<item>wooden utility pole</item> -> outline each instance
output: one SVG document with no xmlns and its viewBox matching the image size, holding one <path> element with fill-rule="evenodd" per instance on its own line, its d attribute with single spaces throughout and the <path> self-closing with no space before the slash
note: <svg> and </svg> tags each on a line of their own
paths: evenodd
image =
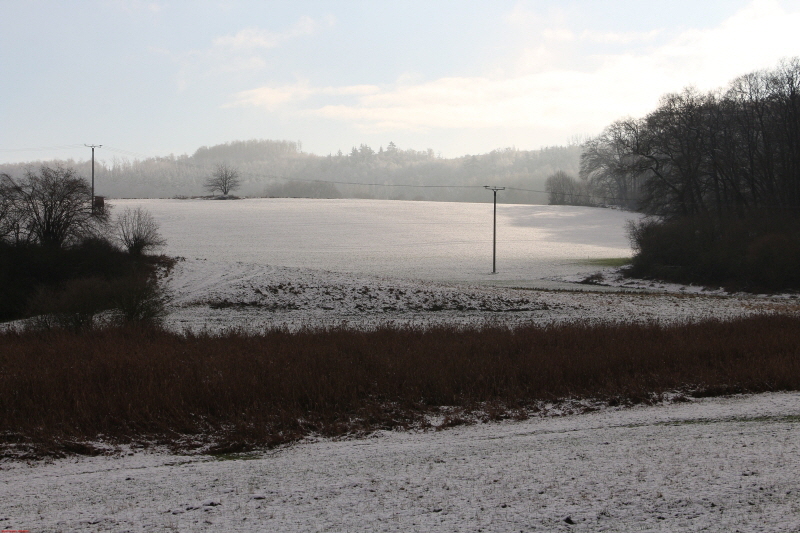
<svg viewBox="0 0 800 533">
<path fill-rule="evenodd" d="M 85 144 L 85 146 L 90 147 L 92 151 L 92 169 L 91 176 L 92 174 L 91 187 L 91 211 L 93 215 L 95 212 L 95 194 L 94 171 L 94 160 L 95 148 L 103 147 L 100 145 L 91 145 Z"/>
<path fill-rule="evenodd" d="M 493 267 L 492 274 L 496 274 L 496 225 L 497 191 L 501 190 L 505 190 L 505 187 L 484 186 L 487 190 L 492 190 L 494 195 L 494 205 L 493 228 Z"/>
</svg>

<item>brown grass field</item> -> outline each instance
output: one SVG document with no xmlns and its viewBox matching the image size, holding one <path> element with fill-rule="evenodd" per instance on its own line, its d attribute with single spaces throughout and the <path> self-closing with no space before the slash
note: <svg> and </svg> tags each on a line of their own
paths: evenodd
<svg viewBox="0 0 800 533">
<path fill-rule="evenodd" d="M 800 389 L 800 317 L 767 315 L 726 322 L 711 321 L 674 326 L 605 324 L 601 325 L 574 324 L 509 328 L 494 324 L 477 327 L 436 327 L 425 329 L 385 326 L 369 332 L 338 329 L 263 334 L 183 335 L 157 330 L 106 328 L 78 334 L 65 331 L 0 333 L 0 454 L 18 457 L 100 452 L 97 443 L 168 446 L 183 451 L 200 448 L 214 452 L 232 452 L 279 445 L 311 435 L 343 436 L 390 428 L 426 427 L 426 415 L 442 414 L 441 406 L 449 406 L 442 427 L 472 420 L 530 416 L 543 402 L 589 399 L 615 404 L 658 401 L 662 393 L 676 391 L 697 396 Z"/>
</svg>

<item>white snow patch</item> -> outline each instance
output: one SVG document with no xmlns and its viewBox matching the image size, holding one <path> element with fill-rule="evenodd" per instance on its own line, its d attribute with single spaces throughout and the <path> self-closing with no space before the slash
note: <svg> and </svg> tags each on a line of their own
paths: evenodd
<svg viewBox="0 0 800 533">
<path fill-rule="evenodd" d="M 167 322 L 168 326 L 176 331 L 205 329 L 214 332 L 235 328 L 255 332 L 282 327 L 290 328 L 345 325 L 349 327 L 369 328 L 388 323 L 398 325 L 479 324 L 494 320 L 509 325 L 532 323 L 540 324 L 573 321 L 606 322 L 646 322 L 679 323 L 713 318 L 729 319 L 763 313 L 798 313 L 800 302 L 782 297 L 761 297 L 743 294 L 731 295 L 625 292 L 553 291 L 404 279 L 237 262 L 233 263 L 187 259 L 178 263 L 169 277 L 167 285 L 175 296 Z"/>
<path fill-rule="evenodd" d="M 627 220 L 639 218 L 638 214 L 610 209 L 558 206 L 500 204 L 497 215 L 497 274 L 492 276 L 492 204 L 366 200 L 251 199 L 225 202 L 162 199 L 158 200 L 113 200 L 117 209 L 142 206 L 153 214 L 167 243 L 164 251 L 167 255 L 232 263 L 239 262 L 410 279 L 494 284 L 507 282 L 548 284 L 546 277 L 586 270 L 580 262 L 590 258 L 629 257 L 631 253 L 624 227 Z"/>
<path fill-rule="evenodd" d="M 163 453 L 143 453 L 119 457 L 83 457 L 35 463 L 0 462 L 0 526 L 9 529 L 89 531 L 481 531 L 800 531 L 800 393 L 776 393 L 697 400 L 683 404 L 603 410 L 588 414 L 461 427 L 439 432 L 381 432 L 373 438 L 360 440 L 317 440 L 239 459 L 219 460 L 206 456 L 176 456 Z"/>
</svg>

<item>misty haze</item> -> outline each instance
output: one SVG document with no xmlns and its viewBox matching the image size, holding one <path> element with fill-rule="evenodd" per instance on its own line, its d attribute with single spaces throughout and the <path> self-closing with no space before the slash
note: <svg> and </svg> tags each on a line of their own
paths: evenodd
<svg viewBox="0 0 800 533">
<path fill-rule="evenodd" d="M 0 169 L 0 522 L 3 531 L 800 531 L 800 94 L 800 3 L 796 0 L 655 3 L 554 1 L 352 3 L 308 1 L 197 3 L 92 0 L 80 4 L 47 2 L 0 4 L 0 62 L 4 67 Z"/>
</svg>

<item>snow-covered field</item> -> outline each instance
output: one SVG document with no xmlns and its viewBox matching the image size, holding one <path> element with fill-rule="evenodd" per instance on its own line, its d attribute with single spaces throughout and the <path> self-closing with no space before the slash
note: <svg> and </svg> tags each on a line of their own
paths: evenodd
<svg viewBox="0 0 800 533">
<path fill-rule="evenodd" d="M 608 408 L 588 414 L 541 418 L 417 433 L 382 433 L 360 440 L 306 442 L 267 453 L 225 459 L 142 452 L 122 456 L 66 459 L 44 464 L 0 463 L 0 528 L 38 531 L 244 531 L 421 531 L 585 531 L 639 531 L 800 532 L 800 394 L 782 393 L 698 400 L 688 403 L 616 410 Z"/>
<path fill-rule="evenodd" d="M 362 440 L 308 441 L 275 451 L 225 459 L 136 450 L 110 457 L 81 457 L 34 463 L 0 462 L 0 528 L 42 531 L 800 531 L 800 394 L 777 393 L 627 409 L 604 408 L 588 414 L 555 416 L 426 432 L 380 433 Z M 272 200 L 228 201 L 170 200 L 117 200 L 116 208 L 143 206 L 154 214 L 168 243 L 165 254 L 184 257 L 165 280 L 174 297 L 166 323 L 175 330 L 314 326 L 346 323 L 359 328 L 385 322 L 423 324 L 499 320 L 510 323 L 576 320 L 657 321 L 664 322 L 733 317 L 765 312 L 799 312 L 798 301 L 790 296 L 758 297 L 616 279 L 613 270 L 603 273 L 612 288 L 574 284 L 597 270 L 586 259 L 630 256 L 624 223 L 635 215 L 608 209 L 510 205 L 498 205 L 498 275 L 491 275 L 491 205 L 357 200 Z M 623 292 L 628 287 L 650 292 Z"/>
<path fill-rule="evenodd" d="M 167 322 L 172 329 L 221 331 L 227 328 L 238 328 L 256 332 L 269 328 L 348 324 L 352 327 L 367 327 L 382 323 L 426 325 L 448 323 L 480 323 L 487 320 L 498 320 L 508 324 L 532 322 L 541 324 L 563 321 L 643 321 L 680 322 L 711 318 L 731 318 L 765 312 L 798 312 L 800 305 L 797 299 L 740 295 L 730 297 L 677 292 L 658 294 L 648 293 L 551 291 L 385 278 L 372 276 L 244 263 L 187 260 L 177 265 L 169 278 L 169 285 L 175 296 Z"/>
<path fill-rule="evenodd" d="M 361 200 L 253 199 L 233 201 L 181 200 L 116 200 L 116 209 L 141 206 L 149 210 L 160 224 L 168 255 L 183 257 L 167 280 L 175 298 L 167 323 L 175 330 L 206 328 L 215 331 L 232 327 L 258 331 L 265 327 L 346 324 L 359 327 L 388 322 L 403 324 L 461 323 L 501 320 L 507 323 L 594 320 L 684 321 L 711 317 L 728 318 L 762 312 L 798 312 L 797 300 L 704 292 L 700 289 L 613 280 L 613 273 L 606 273 L 607 281 L 620 287 L 588 286 L 574 283 L 597 271 L 586 259 L 630 257 L 631 253 L 624 224 L 638 215 L 617 210 L 561 206 L 498 205 L 497 275 L 492 275 L 492 204 L 473 204 Z M 622 289 L 663 291 L 667 294 L 625 293 Z"/>
<path fill-rule="evenodd" d="M 588 269 L 580 262 L 590 258 L 626 257 L 631 254 L 624 228 L 626 220 L 637 218 L 635 214 L 618 210 L 560 206 L 498 205 L 497 222 L 497 274 L 492 276 L 492 204 L 360 200 L 246 199 L 234 201 L 180 200 L 114 200 L 117 211 L 129 206 L 143 206 L 154 215 L 168 244 L 164 253 L 195 259 L 246 263 L 402 278 L 451 282 L 526 284 L 559 274 L 565 275 Z"/>
</svg>

